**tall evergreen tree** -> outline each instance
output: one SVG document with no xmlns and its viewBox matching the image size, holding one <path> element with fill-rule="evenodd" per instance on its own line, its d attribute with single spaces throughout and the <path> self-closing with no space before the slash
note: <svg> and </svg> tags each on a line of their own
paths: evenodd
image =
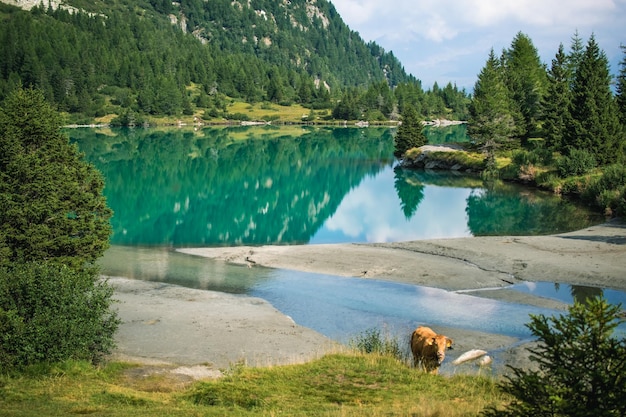
<svg viewBox="0 0 626 417">
<path fill-rule="evenodd" d="M 510 48 L 504 53 L 506 82 L 512 99 L 521 116 L 518 133 L 524 142 L 538 133 L 538 124 L 541 112 L 542 99 L 547 87 L 546 72 L 544 66 L 540 60 L 537 50 L 528 36 L 519 32 L 513 40 Z"/>
<path fill-rule="evenodd" d="M 626 45 L 620 45 L 624 55 L 622 60 L 620 63 L 620 72 L 617 78 L 616 94 L 616 99 L 618 107 L 622 128 L 626 130 Z"/>
<path fill-rule="evenodd" d="M 587 151 L 594 155 L 600 164 L 609 164 L 621 160 L 623 152 L 624 141 L 618 116 L 617 107 L 611 88 L 611 79 L 608 61 L 605 54 L 599 47 L 592 34 L 575 76 L 572 94 L 572 102 L 570 107 L 571 121 L 571 126 L 566 132 L 564 143 L 567 149 L 575 149 Z"/>
<path fill-rule="evenodd" d="M 470 108 L 470 117 L 468 123 L 468 133 L 474 140 L 485 145 L 488 141 L 499 142 L 504 142 L 513 136 L 515 131 L 515 122 L 511 110 L 511 104 L 508 94 L 508 90 L 505 84 L 503 71 L 499 60 L 492 49 L 485 65 L 479 75 L 474 87 L 474 93 Z"/>
<path fill-rule="evenodd" d="M 560 151 L 563 144 L 563 137 L 568 127 L 568 113 L 571 100 L 570 85 L 570 78 L 567 66 L 568 61 L 564 51 L 564 47 L 561 43 L 555 57 L 552 61 L 552 65 L 548 73 L 548 87 L 546 95 L 543 102 L 544 111 L 543 118 L 544 122 L 543 127 L 545 142 L 548 149 L 556 150 Z"/>
<path fill-rule="evenodd" d="M 581 61 L 582 61 L 585 51 L 585 46 L 583 41 L 579 34 L 577 29 L 571 39 L 570 51 L 567 57 L 567 67 L 569 72 L 570 78 L 570 83 L 573 87 L 574 79 L 576 74 Z"/>
<path fill-rule="evenodd" d="M 427 140 L 423 132 L 423 126 L 415 108 L 409 105 L 405 107 L 405 108 L 401 115 L 402 119 L 402 124 L 398 127 L 395 142 L 394 156 L 398 157 L 402 157 L 407 150 L 425 145 Z"/>
<path fill-rule="evenodd" d="M 360 119 L 362 114 L 359 101 L 358 93 L 356 89 L 352 88 L 343 93 L 342 98 L 338 102 L 333 110 L 332 114 L 333 118 L 337 119 L 352 120 L 356 120 Z"/>
<path fill-rule="evenodd" d="M 107 206 L 102 191 L 104 186 L 102 176 L 94 167 L 85 163 L 77 149 L 60 130 L 61 120 L 38 90 L 15 90 L 4 102 L 0 112 L 0 251 L 4 256 L 0 257 L 0 267 L 3 262 L 18 262 L 53 260 L 78 268 L 93 262 L 102 255 L 109 243 L 111 210 Z"/>
</svg>

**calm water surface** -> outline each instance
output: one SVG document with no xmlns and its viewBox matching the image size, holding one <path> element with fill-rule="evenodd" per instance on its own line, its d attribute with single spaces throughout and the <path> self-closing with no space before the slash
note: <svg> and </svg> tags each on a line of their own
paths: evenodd
<svg viewBox="0 0 626 417">
<path fill-rule="evenodd" d="M 105 176 L 108 203 L 114 211 L 112 244 L 165 247 L 346 242 L 377 242 L 480 235 L 546 234 L 580 229 L 602 220 L 585 209 L 547 193 L 509 184 L 499 184 L 488 188 L 475 176 L 398 169 L 394 167 L 392 130 L 388 129 L 324 128 L 257 128 L 158 131 L 147 129 L 109 131 L 89 129 L 75 129 L 68 131 L 87 157 Z M 450 136 L 443 133 L 429 134 L 433 141 L 464 139 L 464 126 L 454 126 Z"/>
<path fill-rule="evenodd" d="M 68 133 L 93 164 L 105 174 L 105 194 L 114 212 L 112 246 L 101 262 L 106 274 L 262 297 L 299 323 L 341 341 L 375 325 L 403 333 L 419 324 L 428 323 L 434 326 L 459 327 L 524 338 L 530 336 L 524 325 L 530 313 L 556 314 L 552 311 L 412 285 L 258 268 L 249 269 L 176 253 L 171 248 L 190 246 L 219 246 L 273 244 L 306 244 L 348 242 L 377 242 L 484 235 L 546 234 L 579 229 L 602 221 L 587 210 L 551 195 L 504 183 L 487 189 L 477 177 L 418 171 L 406 171 L 394 168 L 392 132 L 388 129 L 294 128 L 220 128 L 160 132 L 153 130 L 72 130 Z M 463 141 L 464 126 L 427 132 L 430 142 Z M 443 303 L 450 308 L 434 312 L 432 306 Z M 616 299 L 626 303 L 626 296 L 620 292 Z"/>
</svg>

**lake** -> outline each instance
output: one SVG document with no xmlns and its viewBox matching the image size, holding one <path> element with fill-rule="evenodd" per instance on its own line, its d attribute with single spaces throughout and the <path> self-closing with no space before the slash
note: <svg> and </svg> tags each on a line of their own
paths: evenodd
<svg viewBox="0 0 626 417">
<path fill-rule="evenodd" d="M 395 166 L 392 131 L 387 128 L 315 128 L 295 126 L 286 128 L 248 127 L 155 130 L 151 129 L 116 130 L 72 129 L 68 132 L 89 160 L 105 175 L 107 204 L 114 210 L 112 243 L 116 245 L 172 247 L 277 244 L 305 244 L 343 242 L 382 242 L 434 238 L 497 235 L 547 234 L 580 229 L 603 220 L 584 208 L 551 194 L 512 184 L 498 184 L 488 189 L 478 177 L 444 172 L 402 170 Z M 464 140 L 464 126 L 454 126 L 428 135 L 433 141 Z M 444 134 L 448 129 L 455 134 Z"/>
<path fill-rule="evenodd" d="M 583 207 L 550 194 L 512 184 L 498 184 L 487 188 L 477 176 L 398 169 L 394 160 L 392 130 L 387 128 L 334 128 L 295 126 L 287 127 L 220 127 L 201 129 L 142 130 L 72 129 L 69 134 L 90 161 L 103 173 L 106 181 L 105 195 L 114 211 L 112 245 L 101 262 L 105 274 L 262 297 L 300 324 L 342 341 L 377 324 L 404 334 L 415 325 L 417 316 L 434 316 L 428 308 L 441 302 L 449 306 L 444 314 L 438 314 L 435 326 L 458 327 L 525 338 L 531 336 L 525 326 L 529 314 L 552 314 L 556 311 L 485 299 L 466 294 L 402 284 L 260 268 L 249 269 L 173 252 L 176 247 L 357 242 L 381 242 L 464 236 L 548 234 L 580 229 L 604 220 Z M 438 143 L 464 141 L 464 125 L 427 132 L 430 141 Z M 626 295 L 620 292 L 613 298 L 625 303 Z"/>
</svg>

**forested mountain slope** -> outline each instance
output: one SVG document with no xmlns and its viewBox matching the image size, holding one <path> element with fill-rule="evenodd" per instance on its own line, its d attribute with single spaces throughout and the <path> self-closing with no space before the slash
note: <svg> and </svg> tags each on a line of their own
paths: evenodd
<svg viewBox="0 0 626 417">
<path fill-rule="evenodd" d="M 25 5 L 26 0 L 0 0 L 0 34 L 0 99 L 18 85 L 39 87 L 61 110 L 90 117 L 127 110 L 145 114 L 191 114 L 193 106 L 219 109 L 224 107 L 224 97 L 240 98 L 249 102 L 302 103 L 311 107 L 328 105 L 332 94 L 338 98 L 347 87 L 366 87 L 372 83 L 386 80 L 391 87 L 400 83 L 419 84 L 418 80 L 406 73 L 397 59 L 374 43 L 366 44 L 358 34 L 347 27 L 332 4 L 325 0 L 182 0 L 178 3 L 167 0 L 114 0 L 104 1 L 68 0 L 64 7 L 35 6 L 29 12 L 6 3 Z"/>
</svg>

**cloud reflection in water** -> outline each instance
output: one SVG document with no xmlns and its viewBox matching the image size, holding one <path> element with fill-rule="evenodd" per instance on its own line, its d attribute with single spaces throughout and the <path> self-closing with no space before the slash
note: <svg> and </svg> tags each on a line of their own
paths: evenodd
<svg viewBox="0 0 626 417">
<path fill-rule="evenodd" d="M 557 311 L 542 308 L 493 300 L 431 288 L 377 280 L 350 278 L 282 270 L 276 270 L 271 279 L 257 284 L 251 290 L 249 294 L 266 299 L 282 312 L 292 317 L 298 324 L 306 326 L 337 340 L 345 341 L 351 337 L 373 327 L 390 329 L 394 333 L 404 334 L 421 324 L 460 328 L 525 338 L 531 336 L 525 325 L 529 320 L 528 314 L 540 314 L 553 315 Z"/>
<path fill-rule="evenodd" d="M 325 223 L 322 229 L 315 234 L 309 243 L 368 242 L 392 242 L 436 238 L 463 237 L 471 236 L 468 226 L 467 215 L 465 211 L 468 196 L 473 192 L 470 188 L 441 187 L 430 185 L 424 185 L 424 196 L 415 213 L 410 219 L 406 219 L 395 189 L 389 185 L 394 183 L 394 173 L 390 166 L 375 177 L 366 177 L 357 188 L 353 189 L 345 196 L 337 210 Z M 445 219 L 445 221 L 432 221 L 430 219 Z"/>
</svg>

